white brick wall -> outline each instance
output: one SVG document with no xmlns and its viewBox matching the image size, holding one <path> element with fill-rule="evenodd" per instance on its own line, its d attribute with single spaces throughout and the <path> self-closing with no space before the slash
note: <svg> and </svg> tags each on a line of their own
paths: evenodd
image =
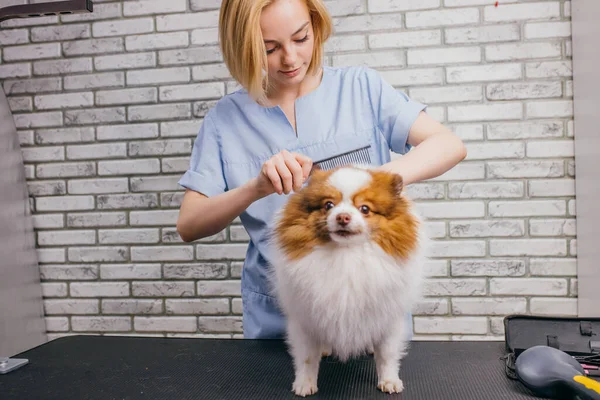
<svg viewBox="0 0 600 400">
<path fill-rule="evenodd" d="M 177 336 L 238 337 L 241 331 L 240 275 L 248 236 L 237 221 L 222 232 L 193 244 L 183 243 L 174 229 L 182 192 L 176 183 L 187 166 L 194 138 L 208 109 L 224 94 L 236 88 L 222 62 L 217 43 L 218 0 L 97 0 L 93 14 L 6 21 L 0 25 L 0 79 L 8 96 L 19 132 L 33 207 L 48 330 L 53 338 L 78 332 Z M 335 34 L 327 46 L 328 65 L 366 64 L 378 69 L 389 83 L 430 105 L 430 112 L 464 139 L 469 151 L 468 159 L 441 177 L 407 188 L 429 220 L 427 227 L 434 242 L 423 302 L 417 308 L 414 321 L 416 337 L 462 340 L 502 337 L 502 317 L 510 312 L 575 315 L 577 297 L 570 6 L 569 0 L 501 0 L 496 8 L 491 0 L 330 0 L 326 2 L 334 18 Z"/>
</svg>

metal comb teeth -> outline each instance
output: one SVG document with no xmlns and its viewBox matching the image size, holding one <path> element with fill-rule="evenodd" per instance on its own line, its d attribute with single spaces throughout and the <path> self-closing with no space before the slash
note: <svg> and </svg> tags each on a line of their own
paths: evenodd
<svg viewBox="0 0 600 400">
<path fill-rule="evenodd" d="M 352 164 L 370 164 L 371 162 L 369 151 L 370 146 L 366 146 L 361 148 L 343 153 L 329 158 L 317 161 L 313 163 L 313 169 L 330 170 L 338 167 L 347 165 Z"/>
</svg>

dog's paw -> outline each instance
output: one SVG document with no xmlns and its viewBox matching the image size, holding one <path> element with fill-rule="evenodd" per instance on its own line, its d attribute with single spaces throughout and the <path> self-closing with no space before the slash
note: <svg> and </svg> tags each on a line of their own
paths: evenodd
<svg viewBox="0 0 600 400">
<path fill-rule="evenodd" d="M 318 390 L 316 382 L 314 382 L 310 379 L 306 379 L 304 380 L 299 380 L 295 381 L 293 385 L 293 389 L 292 389 L 297 396 L 305 397 L 317 393 Z"/>
<path fill-rule="evenodd" d="M 389 393 L 398 393 L 402 392 L 404 388 L 402 380 L 398 378 L 392 378 L 390 379 L 383 379 L 378 382 L 378 389 L 384 392 Z"/>
</svg>

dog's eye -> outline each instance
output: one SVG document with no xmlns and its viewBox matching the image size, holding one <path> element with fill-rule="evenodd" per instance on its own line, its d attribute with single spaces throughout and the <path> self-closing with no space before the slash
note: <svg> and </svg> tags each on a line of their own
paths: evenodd
<svg viewBox="0 0 600 400">
<path fill-rule="evenodd" d="M 364 205 L 361 205 L 359 209 L 361 213 L 365 214 L 365 215 L 369 214 L 370 210 L 368 206 Z"/>
<path fill-rule="evenodd" d="M 329 202 L 326 202 L 324 206 L 325 210 L 329 210 L 334 207 L 334 205 L 331 201 L 327 201 Z"/>
</svg>

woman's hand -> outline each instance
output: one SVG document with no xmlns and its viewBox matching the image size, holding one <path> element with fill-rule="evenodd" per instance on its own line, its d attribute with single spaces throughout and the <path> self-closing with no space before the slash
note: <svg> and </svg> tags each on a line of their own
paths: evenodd
<svg viewBox="0 0 600 400">
<path fill-rule="evenodd" d="M 308 177 L 312 168 L 312 160 L 304 155 L 283 150 L 266 161 L 263 165 L 259 174 L 255 179 L 255 186 L 258 196 L 262 198 L 273 193 L 282 194 L 289 194 L 292 190 L 299 191 Z"/>
</svg>

